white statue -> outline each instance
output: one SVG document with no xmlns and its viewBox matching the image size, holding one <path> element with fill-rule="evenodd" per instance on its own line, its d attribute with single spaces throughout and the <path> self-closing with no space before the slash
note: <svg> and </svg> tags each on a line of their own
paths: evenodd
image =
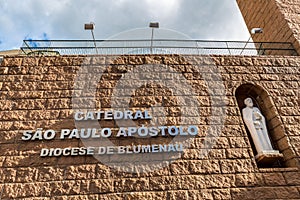
<svg viewBox="0 0 300 200">
<path fill-rule="evenodd" d="M 279 154 L 279 151 L 273 149 L 270 140 L 266 126 L 265 118 L 257 107 L 253 107 L 253 102 L 251 98 L 245 98 L 244 102 L 246 106 L 242 111 L 243 118 L 246 125 L 250 133 L 257 151 L 257 156 L 263 155 L 266 154 Z"/>
</svg>

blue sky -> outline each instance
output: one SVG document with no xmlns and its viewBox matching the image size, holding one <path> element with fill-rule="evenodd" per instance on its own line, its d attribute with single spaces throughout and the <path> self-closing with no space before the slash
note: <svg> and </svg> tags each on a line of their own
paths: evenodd
<svg viewBox="0 0 300 200">
<path fill-rule="evenodd" d="M 142 28 L 147 27 L 150 21 L 160 21 L 160 27 L 177 31 L 187 35 L 193 39 L 234 40 L 247 40 L 249 36 L 246 26 L 237 5 L 235 0 L 0 0 L 0 50 L 15 49 L 21 47 L 23 39 L 91 39 L 91 34 L 83 29 L 83 24 L 93 22 L 96 24 L 95 35 L 95 39 L 105 39 L 124 31 L 137 28 Z"/>
</svg>

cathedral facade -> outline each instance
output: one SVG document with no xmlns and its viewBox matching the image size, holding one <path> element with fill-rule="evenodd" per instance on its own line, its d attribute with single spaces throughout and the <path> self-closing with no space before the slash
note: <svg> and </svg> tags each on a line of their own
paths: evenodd
<svg viewBox="0 0 300 200">
<path fill-rule="evenodd" d="M 300 57 L 273 51 L 266 55 L 248 56 L 216 55 L 161 55 L 157 54 L 129 55 L 24 56 L 4 56 L 0 66 L 0 199 L 262 199 L 300 199 Z M 253 41 L 280 42 L 290 42 L 300 55 L 300 35 L 299 0 L 237 0 L 249 29 L 259 27 L 264 28 L 264 34 L 253 35 Z"/>
</svg>

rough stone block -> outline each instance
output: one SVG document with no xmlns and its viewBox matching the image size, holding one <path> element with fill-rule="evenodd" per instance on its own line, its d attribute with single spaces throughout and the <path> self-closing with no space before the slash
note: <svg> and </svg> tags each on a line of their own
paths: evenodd
<svg viewBox="0 0 300 200">
<path fill-rule="evenodd" d="M 226 158 L 235 159 L 241 159 L 250 158 L 249 151 L 249 149 L 247 148 L 236 148 L 234 149 L 226 149 Z"/>
<path fill-rule="evenodd" d="M 37 177 L 37 169 L 35 168 L 18 168 L 16 171 L 16 182 L 27 183 L 31 183 L 36 181 Z"/>
<path fill-rule="evenodd" d="M 141 178 L 137 179 L 131 178 L 129 179 L 115 180 L 114 183 L 114 187 L 117 192 L 123 192 L 138 191 L 142 191 L 149 190 L 149 179 L 147 178 Z"/>
<path fill-rule="evenodd" d="M 231 199 L 230 189 L 221 189 L 223 190 L 217 189 L 219 190 L 214 190 L 213 194 L 214 198 L 214 199 L 218 200 L 216 199 L 223 199 L 221 200 L 227 199 Z"/>
<path fill-rule="evenodd" d="M 255 186 L 259 186 L 264 185 L 264 182 L 262 174 L 257 173 L 257 174 L 252 173 L 248 173 L 246 174 L 237 174 L 236 177 L 236 186 L 240 187 Z"/>
<path fill-rule="evenodd" d="M 188 199 L 188 192 L 186 191 L 170 191 L 172 192 L 168 192 L 167 197 L 167 198 L 171 200 L 184 199 Z"/>
<path fill-rule="evenodd" d="M 186 161 L 181 162 L 183 161 L 179 162 L 174 162 L 171 164 L 170 165 L 170 170 L 172 174 L 177 175 L 183 174 L 187 174 L 191 173 L 189 171 L 190 162 Z"/>
<path fill-rule="evenodd" d="M 81 182 L 79 181 L 61 181 L 57 182 L 50 182 L 49 185 L 50 190 L 51 194 L 51 196 L 61 196 L 67 194 L 72 195 L 76 195 L 80 194 L 80 188 Z"/>
<path fill-rule="evenodd" d="M 204 174 L 219 173 L 220 171 L 219 161 L 217 160 L 197 160 L 199 161 L 190 162 L 189 165 L 191 173 L 200 174 Z"/>
<path fill-rule="evenodd" d="M 82 165 L 78 166 L 71 166 L 67 167 L 64 174 L 66 180 L 67 179 L 74 180 L 74 179 L 78 180 L 89 179 L 95 179 L 96 175 L 96 166 L 94 165 Z"/>
<path fill-rule="evenodd" d="M 295 187 L 278 187 L 276 188 L 273 189 L 274 194 L 275 192 L 276 198 L 283 199 L 296 199 L 300 197 L 300 194 L 297 188 Z"/>
<path fill-rule="evenodd" d="M 22 198 L 27 197 L 36 197 L 40 196 L 41 188 L 41 184 L 33 183 L 25 183 L 27 184 L 18 183 L 14 184 L 10 183 L 9 184 L 5 184 L 1 193 L 2 194 L 1 198 L 6 199 Z"/>
<path fill-rule="evenodd" d="M 300 173 L 298 172 L 287 172 L 283 173 L 283 175 L 288 185 L 299 185 L 300 183 Z"/>
<path fill-rule="evenodd" d="M 254 167 L 252 161 L 249 159 L 238 159 L 234 160 L 221 160 L 220 163 L 222 173 L 233 173 L 242 172 L 240 173 L 252 172 L 254 171 Z"/>
<path fill-rule="evenodd" d="M 217 174 L 215 175 L 207 175 L 205 176 L 205 180 L 207 188 L 227 188 L 234 187 L 235 185 L 235 177 L 232 175 L 221 175 Z"/>
<path fill-rule="evenodd" d="M 91 180 L 89 184 L 89 192 L 92 193 L 106 193 L 115 192 L 113 191 L 117 188 L 114 188 L 114 181 L 112 180 L 107 179 L 103 179 L 101 180 Z M 129 186 L 127 187 L 133 187 L 131 186 L 133 185 Z"/>
<path fill-rule="evenodd" d="M 263 174 L 263 175 L 266 185 L 273 186 L 282 185 L 286 185 L 285 179 L 284 178 L 282 174 L 280 173 L 265 173 L 267 174 Z"/>
<path fill-rule="evenodd" d="M 1 177 L 0 179 L 1 183 L 11 182 L 15 182 L 16 178 L 17 170 L 16 170 L 12 168 L 1 168 L 0 171 L 0 177 Z"/>
<path fill-rule="evenodd" d="M 149 190 L 154 191 L 159 191 L 172 190 L 176 190 L 180 188 L 180 187 L 177 182 L 177 177 L 175 176 L 164 176 L 160 177 L 153 177 L 150 179 L 149 180 Z"/>
<path fill-rule="evenodd" d="M 49 166 L 51 167 L 39 167 L 37 173 L 37 181 L 45 182 L 52 181 L 60 181 L 64 179 L 65 178 L 64 173 L 65 170 L 63 168 L 53 167 Z"/>
<path fill-rule="evenodd" d="M 211 190 L 204 189 L 201 189 L 197 190 L 188 190 L 188 199 L 195 200 L 203 199 L 208 200 L 213 200 L 213 191 Z"/>
</svg>

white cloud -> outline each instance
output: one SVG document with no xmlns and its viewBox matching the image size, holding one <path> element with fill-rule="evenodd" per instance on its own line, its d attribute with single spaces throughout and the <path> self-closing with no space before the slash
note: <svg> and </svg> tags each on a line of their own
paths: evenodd
<svg viewBox="0 0 300 200">
<path fill-rule="evenodd" d="M 22 40 L 26 37 L 34 39 L 42 39 L 45 32 L 50 39 L 91 39 L 91 34 L 83 29 L 83 24 L 91 21 L 96 23 L 95 35 L 97 39 L 105 39 L 120 32 L 136 28 L 147 27 L 150 21 L 159 21 L 161 27 L 175 30 L 188 35 L 192 38 L 198 39 L 233 40 L 247 40 L 248 34 L 245 25 L 237 7 L 235 0 L 131 0 L 27 0 L 0 0 L 0 11 L 1 15 L 0 20 L 0 50 L 15 48 L 19 48 L 22 44 Z"/>
<path fill-rule="evenodd" d="M 172 15 L 177 12 L 180 6 L 181 1 L 179 0 L 144 0 L 146 1 L 146 5 L 149 13 L 154 19 L 157 18 L 163 19 L 172 18 Z"/>
</svg>

